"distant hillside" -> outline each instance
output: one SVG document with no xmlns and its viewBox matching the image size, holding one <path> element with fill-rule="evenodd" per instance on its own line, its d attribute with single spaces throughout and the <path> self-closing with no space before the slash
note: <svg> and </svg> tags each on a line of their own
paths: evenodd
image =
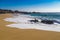
<svg viewBox="0 0 60 40">
<path fill-rule="evenodd" d="M 40 13 L 38 12 L 27 12 L 15 10 L 16 11 L 5 9 L 0 9 L 0 14 L 9 13 L 20 13 L 27 14 L 36 13 Z"/>
<path fill-rule="evenodd" d="M 0 14 L 5 13 L 20 13 L 20 12 L 16 10 L 16 11 L 11 10 L 1 9 L 0 10 Z"/>
</svg>

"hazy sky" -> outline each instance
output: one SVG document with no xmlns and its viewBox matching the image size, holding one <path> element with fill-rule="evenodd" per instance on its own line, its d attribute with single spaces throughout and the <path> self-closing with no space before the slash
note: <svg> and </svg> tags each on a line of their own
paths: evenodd
<svg viewBox="0 0 60 40">
<path fill-rule="evenodd" d="M 45 12 L 60 12 L 60 0 L 0 0 L 0 8 L 3 9 L 9 9 L 16 10 L 20 10 L 23 11 L 21 10 L 26 11 L 32 11 Z"/>
</svg>

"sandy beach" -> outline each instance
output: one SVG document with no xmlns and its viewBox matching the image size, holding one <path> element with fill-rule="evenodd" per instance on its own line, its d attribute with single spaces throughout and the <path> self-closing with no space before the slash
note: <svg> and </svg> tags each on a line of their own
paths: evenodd
<svg viewBox="0 0 60 40">
<path fill-rule="evenodd" d="M 2 20 L 8 17 L 12 17 L 12 14 L 0 14 L 0 40 L 60 40 L 60 32 L 55 32 L 49 31 L 45 31 L 32 29 L 20 29 L 16 28 L 6 27 L 6 25 L 13 24 L 13 22 L 9 22 Z"/>
</svg>

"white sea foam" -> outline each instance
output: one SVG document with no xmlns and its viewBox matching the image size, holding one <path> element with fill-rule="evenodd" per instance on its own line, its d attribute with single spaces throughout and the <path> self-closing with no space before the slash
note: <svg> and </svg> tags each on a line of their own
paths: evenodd
<svg viewBox="0 0 60 40">
<path fill-rule="evenodd" d="M 20 16 L 11 17 L 13 18 L 8 18 L 4 19 L 5 21 L 14 22 L 16 23 L 14 24 L 7 25 L 5 26 L 12 27 L 23 29 L 33 29 L 42 30 L 51 31 L 60 32 L 60 24 L 57 24 L 57 23 L 49 25 L 49 24 L 37 23 L 33 23 L 32 25 L 29 21 L 29 20 L 34 19 L 34 18 L 28 15 L 29 16 L 25 15 L 18 15 Z"/>
</svg>

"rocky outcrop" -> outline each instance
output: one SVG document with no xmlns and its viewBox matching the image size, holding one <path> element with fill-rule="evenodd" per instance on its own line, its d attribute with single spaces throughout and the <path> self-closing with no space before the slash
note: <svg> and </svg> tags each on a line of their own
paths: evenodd
<svg viewBox="0 0 60 40">
<path fill-rule="evenodd" d="M 53 24 L 55 23 L 51 20 L 42 20 L 41 23 L 48 24 Z"/>
</svg>

